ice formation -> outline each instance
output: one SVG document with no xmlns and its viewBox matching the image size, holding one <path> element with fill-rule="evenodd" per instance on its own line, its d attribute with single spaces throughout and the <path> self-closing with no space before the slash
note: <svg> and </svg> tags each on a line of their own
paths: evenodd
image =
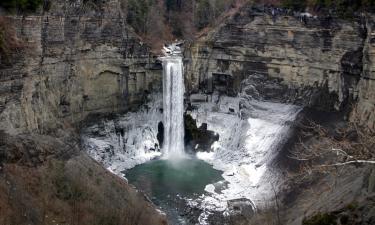
<svg viewBox="0 0 375 225">
<path fill-rule="evenodd" d="M 158 128 L 158 124 L 162 119 L 162 114 L 161 110 L 162 106 L 161 98 L 161 94 L 154 94 L 152 99 L 147 105 L 137 112 L 130 112 L 115 119 L 104 119 L 91 126 L 86 127 L 82 133 L 82 142 L 84 147 L 92 158 L 101 163 L 112 172 L 120 175 L 122 171 L 133 167 L 139 164 L 144 163 L 161 155 L 157 138 Z"/>
<path fill-rule="evenodd" d="M 200 207 L 203 211 L 200 217 L 200 223 L 204 225 L 211 211 L 221 211 L 226 213 L 228 200 L 245 198 L 251 200 L 255 208 L 258 203 L 264 201 L 264 195 L 270 187 L 272 180 L 266 178 L 267 171 L 269 171 L 269 165 L 272 160 L 277 154 L 278 147 L 287 139 L 290 127 L 290 122 L 294 121 L 301 108 L 297 106 L 275 103 L 257 101 L 247 99 L 213 96 L 212 101 L 196 105 L 197 109 L 189 113 L 196 119 L 199 124 L 203 123 L 207 123 L 208 129 L 217 132 L 220 136 L 219 141 L 214 143 L 212 147 L 212 152 L 201 152 L 197 153 L 197 157 L 213 165 L 215 169 L 224 171 L 223 176 L 225 180 L 225 185 L 215 184 L 211 184 L 206 187 L 207 193 L 196 200 L 192 200 L 190 204 Z M 241 111 L 239 108 L 240 102 L 242 106 Z M 220 187 L 217 191 L 215 186 Z"/>
</svg>

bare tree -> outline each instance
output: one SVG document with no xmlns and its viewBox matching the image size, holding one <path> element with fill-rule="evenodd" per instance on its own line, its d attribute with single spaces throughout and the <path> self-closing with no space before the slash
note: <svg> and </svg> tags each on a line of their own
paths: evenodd
<svg viewBox="0 0 375 225">
<path fill-rule="evenodd" d="M 334 135 L 322 126 L 310 120 L 307 125 L 302 125 L 301 133 L 304 140 L 301 137 L 298 144 L 290 154 L 289 158 L 300 161 L 304 171 L 310 173 L 314 170 L 323 170 L 332 167 L 351 165 L 368 164 L 375 164 L 375 136 L 371 131 L 367 131 L 363 128 L 359 127 L 356 123 L 351 123 L 344 128 L 340 128 L 336 130 Z"/>
</svg>

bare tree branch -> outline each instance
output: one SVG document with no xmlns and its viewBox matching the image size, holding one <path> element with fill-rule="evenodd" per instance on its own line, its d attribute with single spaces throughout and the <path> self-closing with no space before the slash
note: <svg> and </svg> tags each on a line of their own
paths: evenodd
<svg viewBox="0 0 375 225">
<path fill-rule="evenodd" d="M 328 165 L 321 165 L 317 167 L 328 167 L 343 166 L 351 164 L 375 164 L 375 161 L 361 160 L 357 160 L 353 161 L 349 161 L 341 163 L 339 163 Z"/>
</svg>

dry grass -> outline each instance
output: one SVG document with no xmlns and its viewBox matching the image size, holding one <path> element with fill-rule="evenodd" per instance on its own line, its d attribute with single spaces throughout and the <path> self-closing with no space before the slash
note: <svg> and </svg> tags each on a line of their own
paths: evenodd
<svg viewBox="0 0 375 225">
<path fill-rule="evenodd" d="M 93 160 L 83 153 L 79 152 L 78 146 L 66 143 L 51 137 L 41 136 L 30 137 L 20 136 L 10 138 L 0 133 L 0 224 L 13 224 L 18 225 L 31 224 L 100 225 L 132 225 L 137 224 L 142 225 L 151 224 L 160 225 L 165 224 L 165 218 L 158 213 L 150 202 L 146 201 L 143 195 L 129 187 L 124 180 L 108 172 Z M 62 156 L 61 152 L 67 153 L 70 157 Z M 66 152 L 71 148 L 73 152 Z M 75 140 L 69 139 L 73 144 Z M 4 149 L 7 154 L 3 154 Z"/>
<path fill-rule="evenodd" d="M 14 164 L 5 165 L 0 183 L 0 224 L 25 224 L 33 220 L 36 224 L 58 224 L 81 225 L 87 224 L 94 225 L 120 225 L 151 224 L 150 220 L 156 224 L 163 224 L 163 220 L 157 216 L 156 211 L 142 199 L 143 197 L 126 186 L 122 180 L 112 176 L 98 167 L 87 164 L 89 158 L 78 158 L 82 161 L 75 161 L 65 162 L 57 160 L 49 161 L 48 165 L 37 168 L 32 168 L 21 166 Z"/>
</svg>

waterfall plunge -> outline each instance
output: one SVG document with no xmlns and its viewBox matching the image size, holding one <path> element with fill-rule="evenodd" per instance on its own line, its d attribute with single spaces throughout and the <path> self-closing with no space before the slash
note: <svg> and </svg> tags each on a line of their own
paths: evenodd
<svg viewBox="0 0 375 225">
<path fill-rule="evenodd" d="M 184 108 L 184 91 L 183 70 L 183 66 L 182 57 L 178 56 L 171 55 L 171 56 L 162 57 L 161 59 L 163 63 L 163 109 L 164 131 L 164 135 L 163 154 L 165 158 L 173 159 L 178 158 L 182 158 L 185 156 L 184 145 L 184 122 L 183 118 Z"/>
</svg>

